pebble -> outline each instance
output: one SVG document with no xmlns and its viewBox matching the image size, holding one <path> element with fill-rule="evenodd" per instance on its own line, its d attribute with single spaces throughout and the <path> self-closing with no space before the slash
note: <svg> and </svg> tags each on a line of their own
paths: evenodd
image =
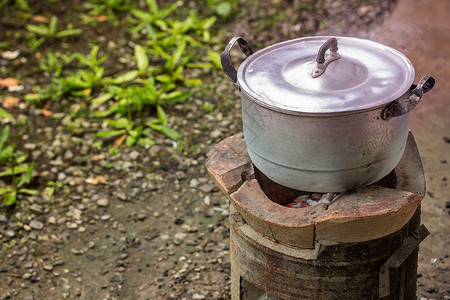
<svg viewBox="0 0 450 300">
<path fill-rule="evenodd" d="M 102 198 L 98 200 L 96 201 L 98 202 L 96 202 L 98 206 L 103 207 L 107 207 L 109 204 L 109 202 L 107 198 Z"/>
<path fill-rule="evenodd" d="M 210 137 L 213 139 L 217 138 L 222 134 L 220 130 L 216 129 L 214 130 L 210 133 Z"/>
<path fill-rule="evenodd" d="M 63 172 L 59 172 L 61 173 L 58 173 L 57 177 L 58 181 L 64 181 L 62 180 L 66 179 L 67 175 Z"/>
<path fill-rule="evenodd" d="M 15 236 L 15 232 L 12 230 L 3 230 L 1 233 L 6 236 L 10 238 L 11 238 Z"/>
<path fill-rule="evenodd" d="M 184 240 L 186 238 L 187 234 L 179 232 L 178 234 L 177 232 L 174 236 L 175 239 L 180 240 Z"/>
<path fill-rule="evenodd" d="M 41 230 L 43 229 L 44 225 L 43 223 L 37 220 L 33 219 L 30 223 L 29 225 L 32 229 Z"/>
<path fill-rule="evenodd" d="M 147 216 L 145 213 L 138 213 L 137 215 L 137 219 L 141 221 L 145 220 Z"/>
<path fill-rule="evenodd" d="M 206 206 L 210 206 L 211 204 L 210 196 L 208 194 L 206 197 L 205 195 L 204 202 L 204 203 Z"/>
<path fill-rule="evenodd" d="M 110 219 L 111 217 L 111 215 L 105 214 L 107 215 L 102 215 L 101 218 L 102 221 L 106 221 Z"/>
<path fill-rule="evenodd" d="M 42 206 L 34 203 L 30 206 L 30 210 L 37 213 L 42 213 L 43 211 Z"/>
<path fill-rule="evenodd" d="M 189 186 L 192 188 L 194 188 L 198 187 L 199 183 L 200 183 L 198 179 L 197 178 L 193 178 L 190 182 Z"/>
<path fill-rule="evenodd" d="M 43 264 L 43 269 L 48 271 L 52 271 L 53 270 L 53 266 L 48 264 L 44 265 Z"/>
<path fill-rule="evenodd" d="M 192 299 L 200 300 L 202 299 L 206 299 L 206 298 L 205 296 L 201 294 L 196 293 L 192 295 Z"/>
<path fill-rule="evenodd" d="M 0 215 L 0 223 L 6 223 L 8 220 L 4 215 Z"/>
<path fill-rule="evenodd" d="M 132 161 L 133 160 L 137 160 L 137 159 L 140 155 L 140 153 L 138 151 L 134 150 L 129 154 L 129 155 Z"/>
<path fill-rule="evenodd" d="M 117 196 L 119 200 L 126 201 L 128 199 L 126 194 L 123 192 L 117 192 L 116 196 Z"/>
<path fill-rule="evenodd" d="M 77 255 L 81 255 L 85 253 L 86 252 L 82 249 L 78 249 L 72 248 L 71 249 L 72 254 Z"/>
</svg>

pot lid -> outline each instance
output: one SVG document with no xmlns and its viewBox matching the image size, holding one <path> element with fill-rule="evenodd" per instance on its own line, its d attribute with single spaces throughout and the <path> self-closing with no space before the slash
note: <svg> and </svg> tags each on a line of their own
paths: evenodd
<svg viewBox="0 0 450 300">
<path fill-rule="evenodd" d="M 244 93 L 249 94 L 254 101 L 269 108 L 290 113 L 331 113 L 364 110 L 387 104 L 400 97 L 409 89 L 414 79 L 414 69 L 408 58 L 397 50 L 375 42 L 363 39 L 343 37 L 334 38 L 326 37 L 306 37 L 279 43 L 260 50 L 249 56 L 240 66 L 237 75 L 237 79 Z"/>
</svg>

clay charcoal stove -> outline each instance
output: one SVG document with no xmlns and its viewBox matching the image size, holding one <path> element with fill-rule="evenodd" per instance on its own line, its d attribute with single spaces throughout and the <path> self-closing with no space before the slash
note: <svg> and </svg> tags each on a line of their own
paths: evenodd
<svg viewBox="0 0 450 300">
<path fill-rule="evenodd" d="M 235 137 L 230 137 L 217 144 L 208 154 L 206 165 L 208 172 L 230 201 L 231 287 L 233 300 L 244 299 L 416 299 L 416 284 L 418 245 L 429 233 L 420 222 L 420 204 L 425 192 L 425 183 L 421 162 L 413 136 L 409 133 L 404 153 L 395 169 L 376 183 L 342 193 L 316 193 L 297 190 L 275 183 L 256 168 L 248 156 L 245 140 Z"/>
</svg>

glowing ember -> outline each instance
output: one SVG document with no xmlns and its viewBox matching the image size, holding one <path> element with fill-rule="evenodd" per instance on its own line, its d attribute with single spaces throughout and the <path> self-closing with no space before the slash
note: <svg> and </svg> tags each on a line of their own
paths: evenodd
<svg viewBox="0 0 450 300">
<path fill-rule="evenodd" d="M 307 194 L 298 196 L 294 201 L 287 205 L 287 207 L 292 208 L 302 208 L 306 207 L 313 206 L 323 203 L 329 205 L 335 198 L 339 196 L 339 194 L 335 193 L 327 193 L 323 194 L 319 193 L 309 193 Z"/>
</svg>

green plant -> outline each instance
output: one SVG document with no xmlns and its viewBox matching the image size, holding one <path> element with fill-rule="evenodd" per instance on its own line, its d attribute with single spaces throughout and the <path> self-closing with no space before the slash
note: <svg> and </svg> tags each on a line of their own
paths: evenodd
<svg viewBox="0 0 450 300">
<path fill-rule="evenodd" d="M 133 9 L 135 5 L 134 5 L 132 0 L 92 0 L 85 3 L 84 7 L 90 10 L 90 13 L 94 15 L 106 14 L 107 18 L 113 22 L 113 24 L 117 26 L 119 23 L 117 15 L 116 16 L 117 12 L 124 12 Z"/>
<path fill-rule="evenodd" d="M 70 23 L 65 30 L 58 31 L 57 25 L 58 23 L 58 19 L 56 16 L 52 16 L 48 26 L 41 24 L 38 26 L 30 24 L 25 27 L 30 33 L 29 46 L 33 51 L 40 47 L 44 42 L 50 39 L 59 39 L 70 36 L 81 34 L 81 29 L 74 29 Z"/>
<path fill-rule="evenodd" d="M 6 142 L 9 136 L 9 126 L 5 126 L 2 131 L 0 137 L 0 177 L 12 177 L 12 185 L 0 186 L 0 197 L 6 205 L 13 205 L 16 201 L 18 193 L 23 193 L 33 195 L 37 194 L 38 190 L 28 189 L 23 187 L 30 183 L 34 167 L 34 163 L 28 164 L 24 163 L 28 156 L 24 154 L 19 154 L 16 150 L 14 145 L 12 144 L 5 147 Z"/>
<path fill-rule="evenodd" d="M 238 1 L 234 0 L 208 0 L 207 2 L 210 9 L 216 13 L 218 15 L 223 18 L 225 18 L 229 17 L 232 11 L 233 7 L 236 3 Z"/>
</svg>

